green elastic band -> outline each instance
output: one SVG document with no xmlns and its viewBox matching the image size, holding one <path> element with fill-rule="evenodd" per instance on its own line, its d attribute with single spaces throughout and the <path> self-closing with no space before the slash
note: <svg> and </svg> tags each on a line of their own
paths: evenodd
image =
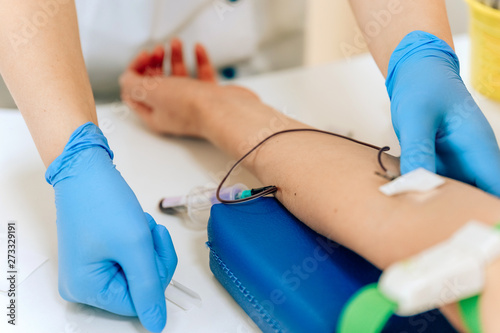
<svg viewBox="0 0 500 333">
<path fill-rule="evenodd" d="M 479 309 L 479 303 L 480 299 L 479 294 L 475 296 L 459 301 L 459 308 L 462 319 L 469 333 L 482 333 L 480 318 Z"/>
<path fill-rule="evenodd" d="M 338 330 L 339 333 L 376 333 L 381 332 L 388 320 L 394 313 L 397 307 L 396 303 L 386 298 L 378 289 L 376 282 L 362 288 L 350 299 L 344 308 L 340 316 Z"/>
</svg>

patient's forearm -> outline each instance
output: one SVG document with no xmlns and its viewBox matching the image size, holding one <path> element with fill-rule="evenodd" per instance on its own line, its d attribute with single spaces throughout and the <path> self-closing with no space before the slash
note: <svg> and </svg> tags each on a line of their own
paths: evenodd
<svg viewBox="0 0 500 333">
<path fill-rule="evenodd" d="M 376 159 L 377 151 L 340 138 L 314 133 L 289 133 L 274 138 L 248 157 L 245 165 L 265 184 L 279 186 L 277 197 L 291 212 L 315 230 L 351 248 L 382 268 L 395 261 L 402 259 L 444 239 L 469 220 L 476 219 L 492 224 L 500 220 L 500 200 L 473 187 L 451 180 L 430 195 L 407 194 L 391 197 L 384 196 L 377 188 L 387 180 L 373 173 L 380 170 Z M 273 132 L 287 128 L 301 128 L 306 126 L 289 118 L 253 99 L 232 102 L 227 100 L 216 105 L 205 103 L 205 107 L 212 109 L 207 118 L 204 136 L 215 144 L 235 157 L 240 157 L 259 141 Z M 398 170 L 398 159 L 385 154 L 383 161 L 389 169 Z"/>
<path fill-rule="evenodd" d="M 276 137 L 264 145 L 248 158 L 246 165 L 264 184 L 278 186 L 277 198 L 298 218 L 315 230 L 350 248 L 381 268 L 419 252 L 445 239 L 469 220 L 476 219 L 494 225 L 500 218 L 500 200 L 468 185 L 448 179 L 442 187 L 427 195 L 407 194 L 387 198 L 377 188 L 387 181 L 373 173 L 380 170 L 376 160 L 377 151 L 345 140 L 322 134 L 310 133 L 289 133 Z M 215 94 L 210 101 L 206 100 L 201 108 L 205 110 L 200 112 L 204 136 L 225 151 L 238 158 L 261 140 L 273 132 L 287 128 L 302 128 L 306 126 L 283 115 L 252 98 L 218 98 Z M 499 327 L 493 309 L 500 311 L 494 289 L 485 295 L 484 306 L 491 314 L 484 319 L 484 323 L 492 332 Z M 492 290 L 500 274 L 500 269 L 490 269 L 487 287 Z M 387 155 L 382 159 L 389 169 L 398 170 L 398 159 Z M 446 314 L 455 324 L 459 323 L 455 308 L 448 308 Z"/>
</svg>

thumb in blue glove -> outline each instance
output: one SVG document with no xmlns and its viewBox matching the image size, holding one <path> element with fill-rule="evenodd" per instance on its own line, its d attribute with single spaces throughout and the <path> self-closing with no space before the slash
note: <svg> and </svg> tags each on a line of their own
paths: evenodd
<svg viewBox="0 0 500 333">
<path fill-rule="evenodd" d="M 386 84 L 391 101 L 392 122 L 401 146 L 401 170 L 403 174 L 420 167 L 476 186 L 495 195 L 500 195 L 500 151 L 494 134 L 491 127 L 465 86 L 459 74 L 459 61 L 453 50 L 447 43 L 433 35 L 422 31 L 414 31 L 406 36 L 397 47 L 391 56 Z"/>
<path fill-rule="evenodd" d="M 171 238 L 165 227 L 157 224 L 150 215 L 144 213 L 135 195 L 112 163 L 113 155 L 102 132 L 92 123 L 86 123 L 75 130 L 61 155 L 47 168 L 46 179 L 54 187 L 57 212 L 58 249 L 59 265 L 59 292 L 65 300 L 91 305 L 118 314 L 128 316 L 138 316 L 144 327 L 153 332 L 161 332 L 166 324 L 166 308 L 164 292 L 173 275 L 177 263 L 177 259 Z"/>
</svg>

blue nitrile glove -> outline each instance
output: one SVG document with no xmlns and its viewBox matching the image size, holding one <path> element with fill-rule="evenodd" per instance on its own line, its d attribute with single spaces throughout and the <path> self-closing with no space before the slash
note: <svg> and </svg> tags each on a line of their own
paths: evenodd
<svg viewBox="0 0 500 333">
<path fill-rule="evenodd" d="M 86 123 L 74 131 L 62 154 L 47 168 L 46 179 L 54 187 L 57 212 L 58 249 L 59 265 L 59 292 L 64 299 L 71 302 L 83 303 L 125 316 L 138 316 L 145 328 L 154 332 L 161 332 L 166 322 L 166 308 L 164 292 L 173 275 L 177 263 L 177 259 L 169 233 L 165 227 L 157 224 L 151 216 L 144 213 L 135 195 L 115 167 L 112 161 L 113 155 L 104 136 L 98 127 L 92 123 Z"/>
<path fill-rule="evenodd" d="M 417 168 L 422 167 L 434 172 L 475 185 L 484 190 L 496 195 L 500 195 L 500 151 L 492 129 L 465 86 L 459 74 L 459 61 L 453 50 L 447 43 L 433 35 L 422 31 L 414 31 L 406 36 L 396 48 L 390 59 L 386 84 L 391 101 L 392 122 L 401 146 L 401 170 L 403 174 Z"/>
</svg>

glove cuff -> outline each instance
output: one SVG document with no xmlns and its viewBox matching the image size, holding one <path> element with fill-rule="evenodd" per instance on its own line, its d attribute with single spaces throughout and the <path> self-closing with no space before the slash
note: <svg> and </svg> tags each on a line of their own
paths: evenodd
<svg viewBox="0 0 500 333">
<path fill-rule="evenodd" d="M 460 72 L 459 65 L 459 61 L 453 49 L 443 40 L 432 34 L 422 31 L 413 31 L 404 37 L 392 54 L 389 62 L 386 83 L 387 90 L 390 98 L 392 99 L 393 92 L 397 75 L 401 67 L 405 64 L 410 63 L 410 66 L 419 66 L 415 63 L 411 65 L 411 62 L 420 60 L 427 57 L 439 58 L 445 61 L 455 70 L 458 76 Z M 426 67 L 421 69 L 425 71 Z"/>
<path fill-rule="evenodd" d="M 72 163 L 73 159 L 83 150 L 93 148 L 104 149 L 108 154 L 111 160 L 113 159 L 113 153 L 109 147 L 107 139 L 99 128 L 93 122 L 87 122 L 76 129 L 72 134 L 62 153 L 49 165 L 45 174 L 46 181 L 51 185 L 55 186 L 57 182 L 62 180 L 69 176 L 68 172 L 65 172 Z"/>
</svg>

